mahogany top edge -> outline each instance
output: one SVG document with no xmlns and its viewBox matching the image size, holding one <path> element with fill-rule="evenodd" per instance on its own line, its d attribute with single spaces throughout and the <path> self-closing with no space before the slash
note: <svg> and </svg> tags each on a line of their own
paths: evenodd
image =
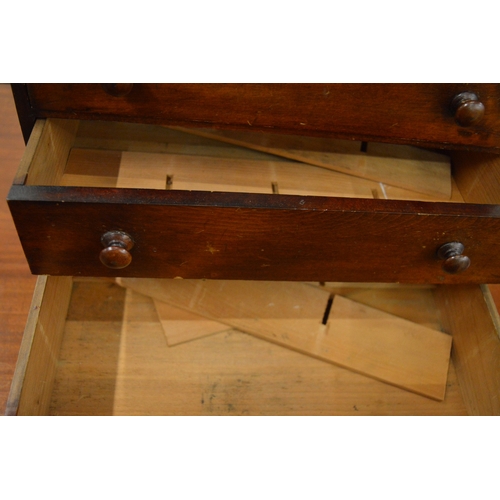
<svg viewBox="0 0 500 500">
<path fill-rule="evenodd" d="M 393 214 L 441 215 L 462 217 L 466 216 L 479 217 L 500 218 L 500 205 L 394 200 L 287 195 L 248 193 L 167 190 L 120 188 L 72 187 L 60 186 L 35 186 L 13 185 L 7 197 L 8 202 L 22 201 L 62 203 L 137 204 L 176 206 L 211 207 L 246 209 L 321 211 L 370 212 Z"/>
</svg>

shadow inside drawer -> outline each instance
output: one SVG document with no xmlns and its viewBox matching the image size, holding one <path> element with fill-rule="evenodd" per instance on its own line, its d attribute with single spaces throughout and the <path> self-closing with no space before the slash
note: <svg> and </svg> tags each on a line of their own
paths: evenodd
<svg viewBox="0 0 500 500">
<path fill-rule="evenodd" d="M 125 301 L 125 290 L 110 281 L 86 280 L 76 281 L 75 279 L 70 303 L 50 407 L 50 414 L 113 415 L 113 410 L 119 360 L 121 338 Z"/>
</svg>

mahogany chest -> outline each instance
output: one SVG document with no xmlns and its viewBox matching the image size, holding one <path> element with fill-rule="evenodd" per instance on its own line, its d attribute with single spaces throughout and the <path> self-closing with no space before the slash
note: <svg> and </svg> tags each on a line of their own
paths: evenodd
<svg viewBox="0 0 500 500">
<path fill-rule="evenodd" d="M 500 84 L 17 84 L 13 88 L 27 149 L 7 200 L 32 273 L 39 275 L 112 278 L 123 277 L 394 283 L 433 286 L 442 329 L 454 336 L 453 360 L 465 406 L 469 413 L 499 413 L 500 363 L 498 316 L 484 283 L 500 283 L 500 261 L 498 254 L 500 219 Z M 152 185 L 138 173 L 128 185 L 117 182 L 117 165 L 128 153 L 160 154 L 168 150 L 172 130 L 181 128 L 258 134 L 262 137 L 306 137 L 364 144 L 383 143 L 416 146 L 451 156 L 454 194 L 449 200 L 424 196 L 418 199 L 329 196 L 235 188 L 232 192 L 202 187 L 178 189 L 166 170 L 164 190 Z M 10 412 L 17 412 L 39 315 L 35 317 L 11 398 Z M 59 318 L 48 320 L 55 329 L 53 348 L 32 355 L 48 361 L 62 340 L 66 308 Z M 50 392 L 26 405 L 27 412 L 47 412 L 50 405 Z M 99 159 L 91 164 L 86 155 L 80 162 L 79 151 L 86 148 Z M 65 277 L 50 289 L 63 286 L 66 306 L 70 292 Z M 56 361 L 42 387 L 52 387 Z M 92 182 L 82 169 L 91 168 Z M 45 296 L 40 290 L 38 308 Z"/>
</svg>

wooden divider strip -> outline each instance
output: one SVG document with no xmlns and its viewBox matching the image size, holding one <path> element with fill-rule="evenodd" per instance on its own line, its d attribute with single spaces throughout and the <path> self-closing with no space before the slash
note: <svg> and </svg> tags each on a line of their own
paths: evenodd
<svg viewBox="0 0 500 500">
<path fill-rule="evenodd" d="M 451 344 L 450 336 L 349 300 L 340 296 L 335 296 L 331 310 L 330 293 L 304 283 L 176 280 L 164 280 L 128 278 L 118 280 L 119 284 L 164 302 L 252 334 L 264 339 L 431 398 L 438 400 L 444 399 Z"/>
<path fill-rule="evenodd" d="M 367 153 L 360 150 L 359 143 L 348 141 L 245 132 L 173 127 L 176 130 L 199 135 L 206 138 L 215 139 L 235 145 L 246 147 L 359 177 L 426 194 L 448 200 L 451 195 L 451 170 L 449 158 L 444 155 L 409 146 L 368 143 Z"/>
</svg>

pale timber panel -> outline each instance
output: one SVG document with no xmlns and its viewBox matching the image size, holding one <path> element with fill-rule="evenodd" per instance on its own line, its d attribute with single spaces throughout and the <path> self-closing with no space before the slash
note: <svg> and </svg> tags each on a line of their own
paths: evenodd
<svg viewBox="0 0 500 500">
<path fill-rule="evenodd" d="M 491 204 L 500 204 L 500 156 L 486 153 L 456 151 L 452 153 L 454 176 L 465 201 L 468 203 Z"/>
<path fill-rule="evenodd" d="M 234 145 L 243 146 L 321 167 L 406 189 L 423 193 L 444 199 L 449 199 L 451 195 L 451 171 L 449 158 L 444 155 L 409 146 L 368 143 L 367 152 L 361 152 L 360 143 L 327 139 L 232 131 L 218 131 L 207 129 L 187 129 L 175 127 L 177 130 L 227 142 Z"/>
<path fill-rule="evenodd" d="M 444 395 L 451 343 L 450 336 L 336 296 L 328 322 L 323 325 L 329 294 L 319 288 L 299 283 L 136 279 L 118 279 L 120 284 L 160 300 L 250 333 L 275 343 L 347 368 L 435 399 L 443 399 Z"/>
<path fill-rule="evenodd" d="M 55 375 L 69 301 L 71 296 L 72 277 L 49 277 L 43 276 L 38 279 L 22 343 L 7 405 L 7 414 L 32 415 L 44 415 L 48 413 L 53 384 Z"/>
<path fill-rule="evenodd" d="M 119 287 L 107 285 L 105 290 L 98 292 L 104 285 L 96 281 L 93 295 L 91 282 L 73 296 L 64 338 L 50 413 L 57 415 L 298 415 L 464 415 L 465 409 L 458 388 L 454 368 L 450 365 L 446 397 L 443 402 L 437 402 L 357 374 L 240 332 L 232 330 L 173 347 L 167 345 L 152 299 L 127 290 L 125 305 Z M 92 295 L 109 297 L 104 309 L 94 306 Z M 112 311 L 109 322 L 104 320 L 107 310 Z M 123 320 L 119 321 L 121 307 L 123 311 Z"/>
<path fill-rule="evenodd" d="M 40 139 L 44 130 L 45 124 L 45 120 L 38 120 L 35 124 L 25 149 L 18 168 L 14 179 L 13 184 L 25 184 L 28 172 L 40 145 Z"/>
<path fill-rule="evenodd" d="M 458 379 L 462 390 L 463 398 L 469 414 L 474 415 L 500 415 L 500 348 L 499 327 L 500 323 L 497 312 L 486 286 L 466 285 L 448 286 L 444 285 L 436 288 L 436 294 L 442 315 L 443 328 L 453 335 L 452 358 L 456 367 Z"/>
<path fill-rule="evenodd" d="M 435 330 L 441 330 L 440 316 L 435 303 L 434 292 L 435 286 L 428 285 L 416 286 L 403 286 L 395 284 L 331 283 L 320 284 L 314 283 L 307 283 L 322 288 L 332 294 L 344 296 L 357 302 L 419 324 Z M 222 331 L 226 326 L 173 306 L 164 302 L 154 300 L 155 306 L 169 345 L 193 340 Z"/>
<path fill-rule="evenodd" d="M 247 148 L 229 145 L 220 141 L 208 139 L 191 134 L 167 128 L 162 126 L 116 122 L 92 121 L 81 121 L 75 141 L 74 146 L 76 148 L 139 152 L 184 154 L 233 158 L 241 158 L 259 160 L 286 161 L 286 159 Z"/>
<path fill-rule="evenodd" d="M 235 192 L 272 193 L 278 194 L 328 196 L 432 201 L 436 199 L 427 195 L 297 162 L 285 161 L 275 161 L 276 157 L 265 159 L 207 156 L 192 154 L 166 154 L 142 152 L 127 152 L 84 149 L 74 148 L 71 152 L 61 184 L 67 186 L 108 187 L 189 190 Z M 454 194 L 449 201 L 456 201 Z"/>
<path fill-rule="evenodd" d="M 36 126 L 36 135 L 30 138 L 30 142 L 35 142 L 34 152 L 31 146 L 28 147 L 26 153 L 26 161 L 22 160 L 18 173 L 16 176 L 16 182 L 21 182 L 24 177 L 26 185 L 59 185 L 62 176 L 64 172 L 69 154 L 74 142 L 75 135 L 78 127 L 78 121 L 51 119 L 46 119 L 43 125 L 43 130 L 39 133 L 39 126 Z M 25 168 L 30 168 L 27 172 Z"/>
<path fill-rule="evenodd" d="M 407 286 L 396 284 L 358 283 L 339 283 L 327 282 L 321 285 L 313 284 L 320 287 L 332 294 L 340 295 L 368 306 L 422 325 L 435 330 L 441 330 L 440 317 L 436 307 L 434 293 L 435 286 L 429 285 L 413 286 Z"/>
<path fill-rule="evenodd" d="M 320 352 L 322 358 L 331 354 L 338 364 L 409 390 L 440 400 L 444 400 L 451 346 L 451 337 L 433 330 L 358 303 L 340 296 L 335 296 L 328 324 L 329 329 L 325 334 L 325 341 Z"/>
<path fill-rule="evenodd" d="M 122 153 L 120 151 L 94 150 L 77 149 L 73 148 L 69 155 L 67 164 L 63 175 L 60 181 L 60 186 L 100 187 L 116 187 L 119 173 Z"/>
<path fill-rule="evenodd" d="M 226 325 L 189 312 L 160 301 L 154 301 L 155 307 L 166 338 L 168 346 L 172 346 L 225 331 L 231 329 Z"/>
</svg>

